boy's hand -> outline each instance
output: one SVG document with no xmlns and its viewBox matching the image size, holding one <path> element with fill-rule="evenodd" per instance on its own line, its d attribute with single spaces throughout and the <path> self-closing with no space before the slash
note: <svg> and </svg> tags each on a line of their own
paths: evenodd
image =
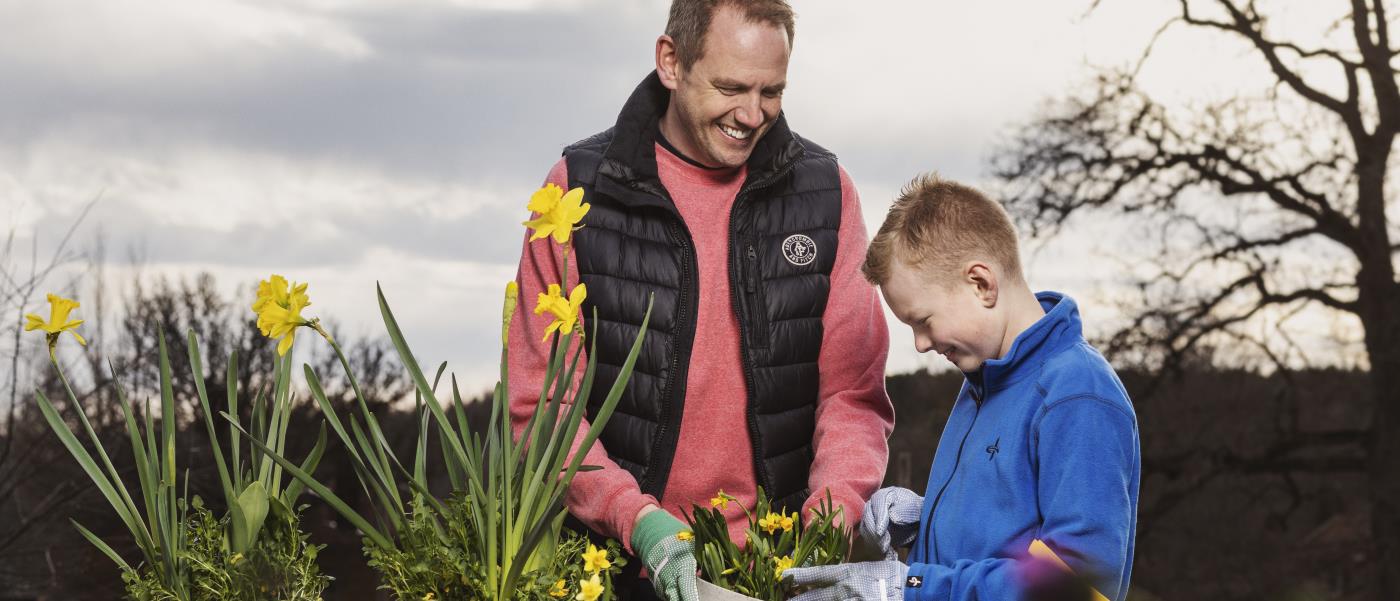
<svg viewBox="0 0 1400 601">
<path fill-rule="evenodd" d="M 924 499 L 912 491 L 898 487 L 888 487 L 876 491 L 864 508 L 860 528 L 861 537 L 874 546 L 889 560 L 898 558 L 896 548 L 910 545 L 917 535 Z"/>
<path fill-rule="evenodd" d="M 690 540 L 680 540 L 676 535 L 689 529 L 685 524 L 665 511 L 651 507 L 640 515 L 631 537 L 632 547 L 647 567 L 650 580 L 657 594 L 666 601 L 700 601 L 696 582 L 697 564 L 694 554 L 694 543 Z"/>
<path fill-rule="evenodd" d="M 795 597 L 789 601 L 902 601 L 908 566 L 898 561 L 881 561 L 803 568 L 794 568 L 786 570 L 783 575 L 783 580 L 794 586 L 814 588 Z"/>
</svg>

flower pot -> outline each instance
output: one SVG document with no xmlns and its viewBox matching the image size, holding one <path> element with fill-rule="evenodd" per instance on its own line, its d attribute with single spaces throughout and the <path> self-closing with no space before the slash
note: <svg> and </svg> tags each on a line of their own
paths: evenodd
<svg viewBox="0 0 1400 601">
<path fill-rule="evenodd" d="M 760 601 L 754 598 L 722 588 L 701 579 L 697 579 L 697 585 L 700 601 Z"/>
</svg>

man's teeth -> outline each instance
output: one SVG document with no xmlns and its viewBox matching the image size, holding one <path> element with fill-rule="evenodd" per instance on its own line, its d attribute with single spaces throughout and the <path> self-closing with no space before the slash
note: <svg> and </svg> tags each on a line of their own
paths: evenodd
<svg viewBox="0 0 1400 601">
<path fill-rule="evenodd" d="M 719 125 L 719 128 L 728 136 L 741 140 L 747 139 L 751 134 L 753 130 L 740 130 L 728 127 L 723 125 Z"/>
</svg>

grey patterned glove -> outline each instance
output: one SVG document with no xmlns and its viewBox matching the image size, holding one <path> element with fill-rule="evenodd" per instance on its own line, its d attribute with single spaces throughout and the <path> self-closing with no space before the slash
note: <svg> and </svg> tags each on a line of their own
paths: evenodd
<svg viewBox="0 0 1400 601">
<path fill-rule="evenodd" d="M 784 572 L 783 579 L 794 586 L 814 588 L 795 597 L 789 601 L 902 601 L 908 566 L 898 561 L 880 561 L 805 568 L 793 568 Z"/>
<path fill-rule="evenodd" d="M 656 510 L 644 515 L 632 534 L 633 549 L 637 552 L 647 567 L 650 579 L 657 594 L 667 601 L 699 601 L 696 579 L 697 569 L 693 541 L 678 539 L 677 534 L 690 530 L 684 523 L 662 510 Z"/>
<path fill-rule="evenodd" d="M 917 535 L 924 501 L 923 497 L 907 489 L 898 487 L 887 487 L 875 492 L 865 506 L 862 516 L 860 531 L 861 537 L 878 549 L 888 561 L 898 558 L 895 548 L 911 545 Z"/>
</svg>

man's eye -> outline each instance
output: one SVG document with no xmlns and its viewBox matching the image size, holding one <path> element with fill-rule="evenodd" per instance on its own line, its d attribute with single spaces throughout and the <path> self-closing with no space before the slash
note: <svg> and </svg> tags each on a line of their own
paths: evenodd
<svg viewBox="0 0 1400 601">
<path fill-rule="evenodd" d="M 738 93 L 738 90 L 734 88 L 730 88 L 720 87 L 718 91 L 727 96 L 732 96 Z"/>
</svg>

